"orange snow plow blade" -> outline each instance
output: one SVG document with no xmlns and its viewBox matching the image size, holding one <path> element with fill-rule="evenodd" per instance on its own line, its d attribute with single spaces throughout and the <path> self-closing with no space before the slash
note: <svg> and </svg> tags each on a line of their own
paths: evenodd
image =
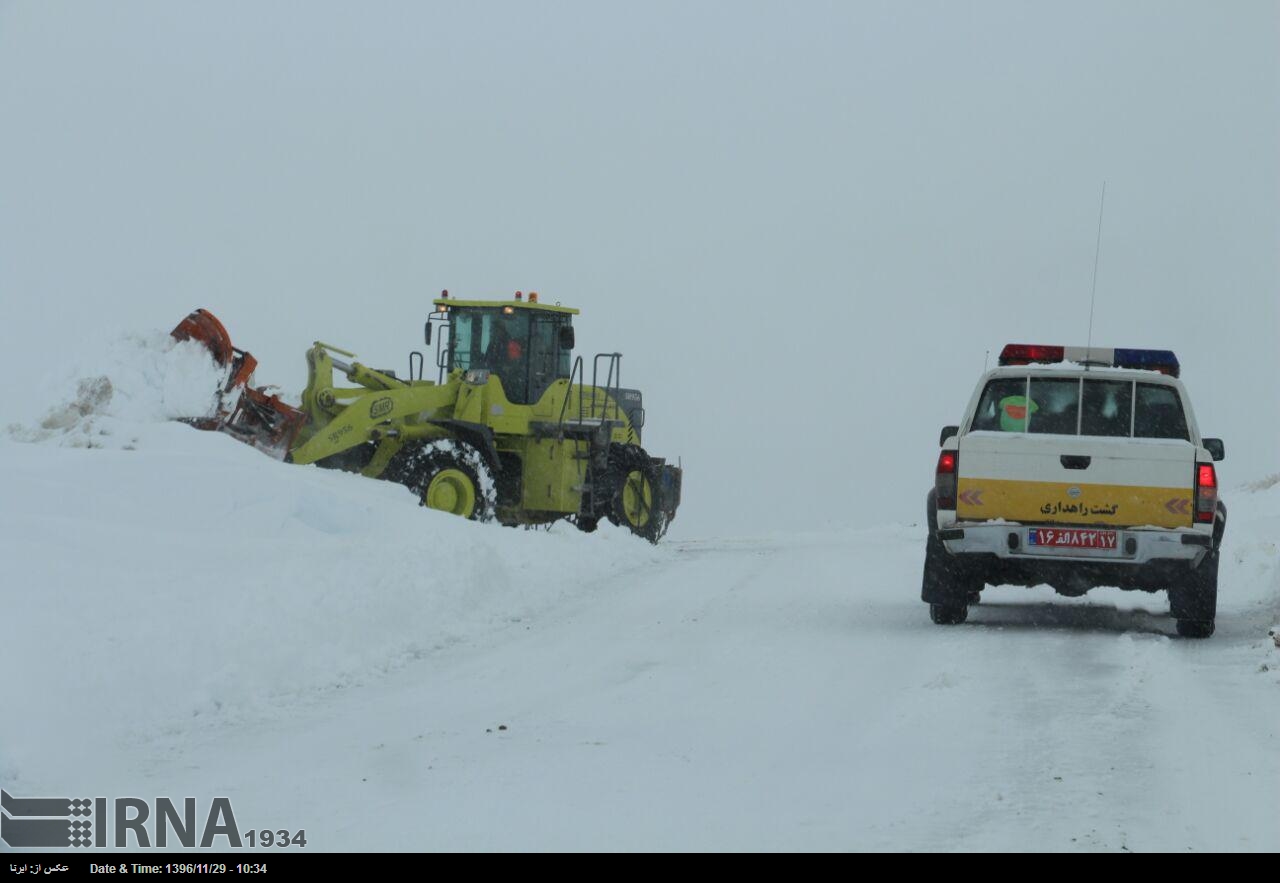
<svg viewBox="0 0 1280 883">
<path fill-rule="evenodd" d="M 220 321 L 210 312 L 201 308 L 191 312 L 170 334 L 179 341 L 194 340 L 205 346 L 217 364 L 228 368 L 227 381 L 219 391 L 217 412 L 211 417 L 186 421 L 200 429 L 222 431 L 278 459 L 285 459 L 295 438 L 307 419 L 304 413 L 265 391 L 267 387 L 257 388 L 250 386 L 258 362 L 251 354 L 233 347 L 228 333 Z"/>
</svg>

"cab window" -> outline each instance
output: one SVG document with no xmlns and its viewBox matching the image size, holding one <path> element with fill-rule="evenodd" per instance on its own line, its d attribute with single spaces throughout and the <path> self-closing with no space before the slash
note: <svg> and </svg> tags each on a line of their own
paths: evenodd
<svg viewBox="0 0 1280 883">
<path fill-rule="evenodd" d="M 568 324 L 566 319 L 550 314 L 541 314 L 533 316 L 532 325 L 529 391 L 529 402 L 536 402 L 556 379 L 569 377 L 569 350 L 560 350 L 559 335 L 562 326 Z"/>
<path fill-rule="evenodd" d="M 482 351 L 483 346 L 476 338 L 481 332 L 482 323 L 476 321 L 476 313 L 459 311 L 453 313 L 449 341 L 449 370 L 469 370 L 472 366 L 473 351 Z"/>
<path fill-rule="evenodd" d="M 1080 422 L 1080 435 L 1111 437 L 1126 437 L 1130 436 L 1132 407 L 1132 382 L 1093 380 L 1085 379 L 1083 383 Z"/>
<path fill-rule="evenodd" d="M 1027 382 L 1026 378 L 1001 378 L 990 381 L 984 390 L 972 422 L 971 431 L 1001 431 L 1024 432 L 1026 424 L 1025 414 L 1026 408 L 1025 399 Z"/>
<path fill-rule="evenodd" d="M 514 402 L 523 402 L 527 394 L 529 361 L 529 346 L 530 326 L 528 314 L 522 310 L 457 308 L 453 314 L 450 344 L 450 370 L 486 369 L 498 376 L 509 399 Z"/>
<path fill-rule="evenodd" d="M 1001 378 L 990 381 L 982 394 L 969 431 L 979 430 L 1125 438 L 1129 437 L 1178 439 L 1189 440 L 1189 433 L 1181 401 L 1176 389 L 1167 385 L 1120 380 L 1081 378 L 1025 378 Z"/>
<path fill-rule="evenodd" d="M 1134 418 L 1134 436 L 1141 438 L 1178 439 L 1189 440 L 1189 434 L 1181 402 L 1176 390 L 1168 386 L 1157 384 L 1138 383 L 1136 390 L 1136 406 Z"/>
<path fill-rule="evenodd" d="M 1028 431 L 1033 434 L 1052 434 L 1075 435 L 1078 430 L 1080 383 L 1078 378 L 1060 379 L 1031 378 L 1029 385 Z"/>
</svg>

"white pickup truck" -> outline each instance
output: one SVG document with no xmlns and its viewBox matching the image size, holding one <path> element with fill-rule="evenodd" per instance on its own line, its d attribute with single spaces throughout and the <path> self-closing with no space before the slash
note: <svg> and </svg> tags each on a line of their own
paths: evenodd
<svg viewBox="0 0 1280 883">
<path fill-rule="evenodd" d="M 1173 352 L 1164 351 L 1009 344 L 1001 354 L 998 367 L 981 377 L 960 424 L 943 428 L 934 488 L 928 494 L 929 529 L 921 592 L 936 624 L 960 624 L 985 585 L 1050 585 L 1063 595 L 1080 595 L 1100 585 L 1152 592 L 1166 590 L 1179 635 L 1208 638 L 1214 631 L 1219 550 L 1226 523 L 1214 462 L 1224 458 L 1223 441 L 1201 437 Z"/>
</svg>

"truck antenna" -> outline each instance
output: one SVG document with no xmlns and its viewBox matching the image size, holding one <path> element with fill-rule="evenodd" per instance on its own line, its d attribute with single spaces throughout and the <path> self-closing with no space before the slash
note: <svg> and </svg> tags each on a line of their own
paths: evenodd
<svg viewBox="0 0 1280 883">
<path fill-rule="evenodd" d="M 1106 184 L 1105 179 L 1102 186 L 1097 234 L 1095 249 L 1095 262 L 1093 274 L 1086 355 L 1086 363 L 1091 360 L 1092 329 L 1094 316 L 1094 306 L 1096 298 L 1096 288 L 1098 267 L 1100 252 L 1100 244 L 1105 197 Z"/>
</svg>

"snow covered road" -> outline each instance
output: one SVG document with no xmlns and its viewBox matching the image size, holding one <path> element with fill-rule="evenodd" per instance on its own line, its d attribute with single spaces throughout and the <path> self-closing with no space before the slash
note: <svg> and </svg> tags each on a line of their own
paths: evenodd
<svg viewBox="0 0 1280 883">
<path fill-rule="evenodd" d="M 1274 849 L 1280 844 L 1280 739 L 1274 680 L 1238 676 L 1245 622 L 1227 619 L 1217 642 L 1196 643 L 1168 638 L 1171 624 L 1155 603 L 1119 613 L 1102 602 L 1060 604 L 1007 592 L 976 610 L 969 626 L 934 627 L 910 589 L 920 550 L 914 530 L 788 545 L 684 543 L 670 562 L 591 592 L 554 615 L 404 670 L 373 688 L 340 697 L 275 726 L 208 735 L 153 771 L 154 785 L 194 793 L 218 783 L 261 818 L 308 828 L 316 846 L 392 849 L 1096 849 L 1169 850 Z"/>
<path fill-rule="evenodd" d="M 13 795 L 82 794 L 230 797 L 242 826 L 306 829 L 309 849 L 1021 850 L 1280 850 L 1280 653 L 1266 636 L 1280 599 L 1275 537 L 1280 517 L 1280 487 L 1234 496 L 1217 636 L 1205 641 L 1175 639 L 1164 597 L 1101 591 L 1074 600 L 1046 590 L 989 589 L 965 626 L 935 627 L 918 597 L 923 537 L 920 525 L 727 540 L 678 539 L 654 548 L 616 531 L 532 533 L 464 523 L 419 508 L 395 485 L 275 463 L 223 438 L 169 424 L 105 439 L 132 449 L 86 450 L 5 442 L 0 477 L 6 581 L 0 662 L 7 675 L 0 698 L 0 778 Z"/>
</svg>

